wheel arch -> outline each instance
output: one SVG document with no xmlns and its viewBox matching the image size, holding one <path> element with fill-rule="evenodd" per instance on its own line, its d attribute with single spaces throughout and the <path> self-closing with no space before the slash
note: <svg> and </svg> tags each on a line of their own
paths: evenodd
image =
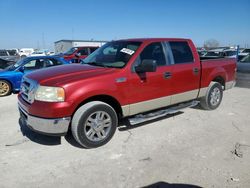
<svg viewBox="0 0 250 188">
<path fill-rule="evenodd" d="M 224 91 L 226 82 L 227 78 L 227 75 L 225 69 L 222 67 L 217 67 L 209 74 L 208 78 L 210 78 L 206 81 L 208 81 L 207 84 L 208 85 L 212 82 L 217 82 L 221 84 L 223 88 Z"/>
<path fill-rule="evenodd" d="M 73 113 L 73 116 L 77 110 L 83 105 L 89 102 L 94 101 L 100 101 L 106 103 L 112 107 L 116 112 L 119 119 L 123 116 L 123 112 L 120 104 L 117 99 L 109 95 L 94 95 L 96 96 L 92 96 L 84 100 L 79 104 L 77 106 Z"/>
<path fill-rule="evenodd" d="M 225 87 L 225 78 L 224 80 L 223 76 L 217 75 L 219 76 L 215 76 L 211 81 L 212 82 L 217 82 L 221 84 L 223 88 L 224 91 Z"/>
</svg>

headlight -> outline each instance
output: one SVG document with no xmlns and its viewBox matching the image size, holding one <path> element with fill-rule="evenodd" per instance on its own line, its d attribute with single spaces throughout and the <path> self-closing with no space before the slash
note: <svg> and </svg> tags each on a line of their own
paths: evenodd
<svg viewBox="0 0 250 188">
<path fill-rule="evenodd" d="M 43 86 L 39 86 L 37 90 L 36 89 L 35 100 L 41 101 L 52 102 L 60 102 L 64 101 L 65 97 L 65 93 L 63 88 L 59 87 L 53 87 Z"/>
</svg>

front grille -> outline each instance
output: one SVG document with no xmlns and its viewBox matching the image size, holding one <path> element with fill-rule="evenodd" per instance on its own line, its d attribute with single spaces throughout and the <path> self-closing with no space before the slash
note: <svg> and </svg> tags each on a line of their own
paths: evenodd
<svg viewBox="0 0 250 188">
<path fill-rule="evenodd" d="M 37 86 L 37 85 L 36 81 L 29 79 L 25 77 L 24 76 L 21 84 L 21 95 L 23 99 L 27 102 L 31 104 L 32 103 L 34 102 L 35 93 Z"/>
</svg>

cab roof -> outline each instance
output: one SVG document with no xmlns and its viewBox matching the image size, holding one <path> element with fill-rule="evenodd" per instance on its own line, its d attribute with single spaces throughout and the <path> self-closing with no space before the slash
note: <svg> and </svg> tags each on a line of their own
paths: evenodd
<svg viewBox="0 0 250 188">
<path fill-rule="evenodd" d="M 132 38 L 130 39 L 126 39 L 116 40 L 119 41 L 130 41 L 145 42 L 153 42 L 168 41 L 187 41 L 191 39 L 181 38 Z"/>
</svg>

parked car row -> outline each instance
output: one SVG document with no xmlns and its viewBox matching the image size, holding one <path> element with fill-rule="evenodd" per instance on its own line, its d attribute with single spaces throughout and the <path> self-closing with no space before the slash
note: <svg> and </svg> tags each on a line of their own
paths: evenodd
<svg viewBox="0 0 250 188">
<path fill-rule="evenodd" d="M 3 59 L 7 61 L 17 61 L 20 57 L 18 53 L 14 50 L 0 50 L 0 59 Z"/>
<path fill-rule="evenodd" d="M 100 47 L 92 46 L 83 46 L 85 47 L 81 46 L 83 47 L 73 47 L 71 48 L 67 51 L 61 54 L 58 55 L 61 57 L 62 57 L 67 61 L 71 62 L 72 63 L 80 63 L 81 60 L 85 58 L 97 49 Z"/>
<path fill-rule="evenodd" d="M 239 61 L 245 57 L 250 54 L 250 49 L 248 48 L 244 49 L 239 51 L 241 52 L 238 54 L 238 59 Z"/>
<path fill-rule="evenodd" d="M 244 49 L 238 52 L 237 49 L 233 48 L 219 48 L 215 49 L 209 50 L 208 51 L 204 49 L 199 49 L 198 52 L 201 58 L 202 57 L 206 57 L 211 59 L 216 58 L 238 58 L 238 62 L 239 61 L 250 53 L 250 49 Z"/>
<path fill-rule="evenodd" d="M 210 50 L 203 54 L 202 57 L 218 58 L 219 57 L 234 58 L 238 57 L 237 56 L 237 50 L 233 49 L 212 49 L 214 50 Z"/>
<path fill-rule="evenodd" d="M 32 48 L 23 48 L 19 50 L 17 49 L 5 50 L 0 50 L 0 69 L 4 69 L 9 66 L 13 64 L 19 60 L 20 59 L 21 59 L 32 56 L 43 56 L 54 55 L 54 52 L 50 52 L 49 50 L 42 50 L 34 51 L 34 49 Z"/>
<path fill-rule="evenodd" d="M 19 49 L 1 49 L 0 52 L 0 58 L 3 59 L 7 60 L 16 61 L 22 58 L 30 56 L 37 56 L 37 54 L 42 55 L 54 55 L 54 52 L 50 52 L 49 50 L 45 49 L 39 50 L 35 50 L 32 48 L 23 48 Z"/>
<path fill-rule="evenodd" d="M 243 58 L 239 61 L 237 63 L 237 72 L 244 73 L 250 73 L 250 54 L 249 54 Z"/>
<path fill-rule="evenodd" d="M 12 93 L 15 93 L 20 91 L 20 86 L 23 75 L 32 71 L 34 71 L 40 69 L 51 67 L 66 64 L 70 64 L 62 58 L 55 56 L 37 56 L 35 57 L 28 57 L 21 59 L 14 64 L 9 65 L 9 66 L 2 70 L 0 70 L 0 97 L 8 95 Z"/>
<path fill-rule="evenodd" d="M 0 58 L 0 70 L 5 68 L 13 64 L 15 64 L 15 62 L 14 61 L 10 61 L 3 59 Z"/>
</svg>

